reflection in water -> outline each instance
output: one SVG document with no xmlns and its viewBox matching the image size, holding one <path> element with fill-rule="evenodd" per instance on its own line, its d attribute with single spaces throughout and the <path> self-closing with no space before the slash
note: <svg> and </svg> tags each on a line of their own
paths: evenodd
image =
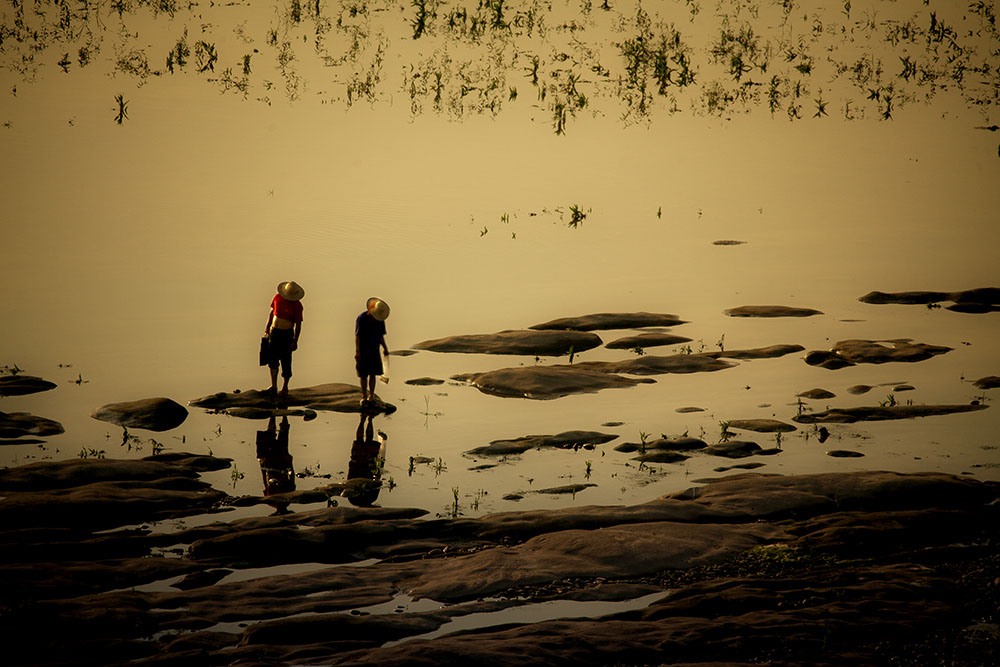
<svg viewBox="0 0 1000 667">
<path fill-rule="evenodd" d="M 362 412 L 354 440 L 352 444 L 345 488 L 342 494 L 351 504 L 361 507 L 371 506 L 377 500 L 381 487 L 381 476 L 384 465 L 386 448 L 385 442 L 387 438 L 382 431 L 375 432 L 373 421 L 375 414 Z"/>
<path fill-rule="evenodd" d="M 292 458 L 288 450 L 290 424 L 286 416 L 281 418 L 280 428 L 276 427 L 276 416 L 270 416 L 266 430 L 257 431 L 256 440 L 257 456 L 261 471 L 265 497 L 295 491 L 295 478 Z M 288 503 L 278 505 L 279 514 L 287 512 Z"/>
<path fill-rule="evenodd" d="M 95 0 L 39 4 L 29 16 L 20 2 L 0 11 L 0 66 L 29 83 L 47 66 L 70 76 L 96 63 L 143 86 L 159 77 L 196 77 L 222 91 L 269 104 L 277 93 L 294 102 L 310 91 L 325 105 L 350 107 L 359 102 L 392 104 L 402 94 L 414 116 L 429 111 L 454 118 L 499 114 L 517 106 L 539 109 L 558 135 L 572 118 L 583 114 L 620 116 L 629 124 L 683 112 L 728 118 L 760 107 L 791 120 L 829 117 L 890 119 L 902 107 L 942 95 L 986 112 L 999 101 L 1000 71 L 995 65 L 1000 34 L 992 2 L 890 3 L 859 0 L 821 6 L 791 1 L 732 0 L 661 3 L 615 2 L 546 3 L 539 0 L 467 3 L 469 8 L 428 1 L 354 0 L 324 3 L 284 2 L 279 10 L 238 4 L 206 7 L 204 3 L 114 2 L 112 12 Z M 117 122 L 128 118 L 121 94 Z"/>
</svg>

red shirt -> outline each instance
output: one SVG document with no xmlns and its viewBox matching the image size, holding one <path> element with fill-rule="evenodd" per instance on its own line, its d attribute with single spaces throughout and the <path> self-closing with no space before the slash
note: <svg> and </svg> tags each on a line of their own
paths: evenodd
<svg viewBox="0 0 1000 667">
<path fill-rule="evenodd" d="M 294 323 L 301 323 L 303 319 L 303 307 L 301 301 L 290 301 L 276 294 L 271 305 L 271 309 L 275 316 Z"/>
</svg>

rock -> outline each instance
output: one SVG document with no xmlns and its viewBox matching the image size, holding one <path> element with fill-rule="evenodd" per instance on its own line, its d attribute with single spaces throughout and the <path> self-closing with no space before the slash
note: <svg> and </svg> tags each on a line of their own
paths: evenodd
<svg viewBox="0 0 1000 667">
<path fill-rule="evenodd" d="M 733 367 L 735 364 L 718 359 L 709 354 L 677 354 L 668 356 L 659 356 L 647 355 L 618 362 L 580 362 L 574 365 L 575 368 L 611 373 L 642 375 L 670 374 L 674 373 L 683 374 L 701 372 L 711 372 Z"/>
<path fill-rule="evenodd" d="M 899 392 L 914 391 L 915 387 L 911 385 L 907 384 L 901 384 L 893 387 L 892 392 Z"/>
<path fill-rule="evenodd" d="M 595 334 L 579 331 L 547 330 L 510 330 L 491 334 L 461 335 L 426 341 L 414 345 L 414 349 L 441 352 L 493 354 L 545 356 L 563 356 L 572 352 L 577 353 L 598 347 L 602 342 L 601 338 Z"/>
<path fill-rule="evenodd" d="M 444 384 L 444 380 L 437 379 L 435 378 L 423 377 L 405 381 L 405 384 L 416 386 L 434 386 Z"/>
<path fill-rule="evenodd" d="M 827 456 L 838 458 L 857 458 L 864 457 L 863 453 L 851 450 L 830 450 L 826 452 Z"/>
<path fill-rule="evenodd" d="M 213 585 L 235 571 L 233 569 L 211 569 L 193 573 L 186 576 L 182 579 L 171 586 L 183 590 L 189 590 Z"/>
<path fill-rule="evenodd" d="M 788 317 L 806 317 L 823 314 L 822 311 L 808 308 L 804 308 L 784 306 L 743 306 L 725 310 L 724 314 L 733 317 L 752 317 L 765 318 Z"/>
<path fill-rule="evenodd" d="M 158 397 L 132 401 L 108 404 L 95 411 L 90 417 L 128 428 L 138 428 L 160 432 L 170 430 L 177 427 L 186 420 L 188 413 L 184 407 L 169 398 Z"/>
<path fill-rule="evenodd" d="M 838 342 L 830 352 L 820 351 L 809 352 L 805 358 L 807 364 L 826 368 L 831 370 L 860 363 L 880 364 L 890 362 L 905 362 L 910 363 L 922 361 L 949 352 L 953 348 L 911 342 L 910 339 L 898 339 L 878 341 L 854 339 Z"/>
<path fill-rule="evenodd" d="M 58 422 L 23 412 L 11 413 L 0 412 L 0 438 L 20 438 L 24 436 L 35 436 L 46 437 L 63 433 L 65 428 Z M 9 444 L 18 444 L 17 440 Z"/>
<path fill-rule="evenodd" d="M 729 440 L 729 441 L 712 444 L 703 450 L 706 454 L 734 459 L 747 457 L 761 452 L 762 448 L 754 442 L 749 441 Z"/>
<path fill-rule="evenodd" d="M 641 454 L 631 458 L 644 463 L 672 463 L 684 461 L 690 458 L 689 456 L 673 451 L 660 450 L 662 451 L 649 451 L 645 454 Z"/>
<path fill-rule="evenodd" d="M 861 421 L 880 421 L 944 415 L 977 411 L 989 407 L 984 405 L 937 405 L 905 406 L 898 405 L 892 406 L 845 408 L 835 408 L 823 412 L 810 414 L 806 413 L 793 417 L 793 421 L 800 423 L 853 423 Z"/>
<path fill-rule="evenodd" d="M 916 291 L 896 293 L 888 293 L 873 291 L 859 298 L 862 302 L 872 304 L 904 304 L 908 305 L 936 303 L 946 301 L 951 301 L 970 308 L 974 304 L 981 306 L 993 306 L 1000 305 L 1000 288 L 979 288 L 970 290 L 955 292 L 923 291 Z M 976 311 L 969 310 L 964 312 L 989 312 L 988 310 Z"/>
<path fill-rule="evenodd" d="M 708 445 L 702 440 L 697 438 L 687 437 L 679 438 L 661 438 L 644 443 L 624 443 L 614 447 L 614 451 L 627 452 L 625 453 L 646 450 L 647 451 L 690 451 L 704 449 Z"/>
<path fill-rule="evenodd" d="M 510 501 L 518 501 L 523 499 L 525 497 L 521 494 L 517 493 L 509 493 L 511 494 L 504 495 L 502 499 Z"/>
<path fill-rule="evenodd" d="M 686 323 L 674 315 L 640 312 L 636 313 L 605 313 L 558 319 L 533 326 L 529 329 L 542 330 L 567 330 L 586 331 L 610 329 L 629 329 L 656 326 L 671 327 Z"/>
<path fill-rule="evenodd" d="M 690 338 L 667 333 L 652 332 L 629 336 L 617 339 L 606 344 L 605 347 L 609 349 L 632 349 L 639 348 L 644 349 L 650 347 L 672 345 L 691 341 Z"/>
<path fill-rule="evenodd" d="M 185 452 L 169 452 L 143 457 L 141 461 L 147 461 L 167 463 L 200 473 L 226 469 L 230 467 L 233 459 L 205 455 L 193 454 Z"/>
<path fill-rule="evenodd" d="M 535 489 L 534 493 L 553 495 L 573 495 L 587 488 L 596 487 L 596 484 L 588 483 L 583 484 L 573 484 L 536 490 Z"/>
<path fill-rule="evenodd" d="M 994 376 L 986 376 L 973 382 L 974 386 L 980 389 L 990 389 L 1000 387 L 1000 377 Z"/>
<path fill-rule="evenodd" d="M 713 241 L 713 245 L 720 246 L 733 246 L 746 244 L 748 242 L 740 240 L 735 240 L 726 239 L 720 240 Z"/>
<path fill-rule="evenodd" d="M 470 383 L 484 393 L 504 397 L 539 399 L 552 399 L 573 394 L 595 392 L 603 389 L 632 387 L 638 384 L 653 382 L 653 380 L 628 378 L 607 372 L 585 369 L 577 365 L 558 365 L 556 366 L 530 366 L 502 369 L 480 373 L 472 373 L 453 376 L 454 380 Z"/>
<path fill-rule="evenodd" d="M 26 395 L 50 390 L 56 387 L 56 384 L 34 376 L 12 375 L 4 375 L 0 377 L 0 397 Z"/>
<path fill-rule="evenodd" d="M 746 349 L 738 350 L 727 350 L 715 352 L 705 352 L 703 355 L 718 358 L 755 359 L 772 358 L 776 358 L 804 350 L 803 346 L 795 344 L 778 344 L 759 348 Z"/>
<path fill-rule="evenodd" d="M 860 384 L 858 385 L 854 385 L 848 388 L 847 391 L 850 394 L 855 395 L 859 395 L 864 394 L 872 390 L 874 387 L 867 385 Z"/>
<path fill-rule="evenodd" d="M 221 392 L 190 401 L 189 405 L 203 409 L 224 412 L 233 416 L 252 415 L 257 419 L 261 415 L 269 416 L 294 413 L 287 411 L 289 407 L 299 406 L 314 410 L 325 410 L 338 412 L 357 413 L 361 411 L 360 401 L 361 395 L 359 386 L 340 383 L 329 383 L 315 386 L 291 389 L 285 398 L 272 399 L 267 391 L 250 390 L 230 393 Z M 383 401 L 376 396 L 375 404 L 365 410 L 372 410 L 386 414 L 393 414 L 397 407 Z"/>
<path fill-rule="evenodd" d="M 729 466 L 722 466 L 713 468 L 713 472 L 724 472 L 735 469 L 744 470 L 751 470 L 766 466 L 764 463 L 756 462 L 747 462 L 749 463 L 736 464 Z"/>
<path fill-rule="evenodd" d="M 749 419 L 745 420 L 732 420 L 727 423 L 729 427 L 739 429 L 765 433 L 788 432 L 792 432 L 798 429 L 794 426 L 778 420 L 768 419 Z"/>
<path fill-rule="evenodd" d="M 556 435 L 530 435 L 513 439 L 493 441 L 488 445 L 469 450 L 464 454 L 472 456 L 490 456 L 514 454 L 520 454 L 531 449 L 546 447 L 566 449 L 581 447 L 585 445 L 602 444 L 609 442 L 620 436 L 598 432 L 577 430 L 564 432 Z"/>
<path fill-rule="evenodd" d="M 690 413 L 700 412 L 704 412 L 706 410 L 703 408 L 692 406 L 687 406 L 685 407 L 680 407 L 675 409 L 675 412 L 683 414 Z"/>
<path fill-rule="evenodd" d="M 837 394 L 821 388 L 814 388 L 797 394 L 798 397 L 801 397 L 816 400 L 835 398 Z"/>
</svg>

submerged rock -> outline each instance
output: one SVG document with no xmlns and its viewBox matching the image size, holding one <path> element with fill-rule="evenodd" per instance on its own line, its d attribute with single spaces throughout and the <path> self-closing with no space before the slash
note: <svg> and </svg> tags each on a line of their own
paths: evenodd
<svg viewBox="0 0 1000 667">
<path fill-rule="evenodd" d="M 532 435 L 511 439 L 493 441 L 488 445 L 469 450 L 465 454 L 473 456 L 485 456 L 519 454 L 532 449 L 545 447 L 567 449 L 581 447 L 587 445 L 597 445 L 609 442 L 620 436 L 592 431 L 574 430 L 565 432 L 555 435 Z"/>
<path fill-rule="evenodd" d="M 878 421 L 893 420 L 971 412 L 986 409 L 986 405 L 959 404 L 961 405 L 916 405 L 876 406 L 849 408 L 836 408 L 817 413 L 804 413 L 793 417 L 793 421 L 801 423 L 853 423 L 863 421 Z"/>
<path fill-rule="evenodd" d="M 9 413 L 0 412 L 0 438 L 13 439 L 29 436 L 47 437 L 64 433 L 64 428 L 59 422 L 30 414 L 25 412 Z M 18 444 L 16 440 L 10 444 Z"/>
<path fill-rule="evenodd" d="M 444 384 L 444 380 L 427 377 L 423 377 L 421 378 L 416 378 L 405 381 L 405 384 L 416 386 L 435 386 Z"/>
<path fill-rule="evenodd" d="M 631 452 L 646 450 L 669 451 L 690 451 L 703 449 L 707 447 L 707 443 L 701 439 L 690 437 L 681 437 L 677 438 L 660 438 L 644 443 L 623 443 L 614 447 L 615 451 L 630 453 Z"/>
<path fill-rule="evenodd" d="M 482 392 L 496 396 L 535 399 L 553 399 L 573 394 L 595 392 L 603 389 L 632 387 L 638 384 L 653 382 L 653 380 L 628 378 L 607 372 L 582 368 L 578 365 L 560 365 L 556 366 L 531 366 L 502 369 L 487 372 L 456 375 L 452 379 L 470 383 Z"/>
<path fill-rule="evenodd" d="M 764 433 L 791 432 L 798 430 L 795 426 L 778 420 L 768 419 L 747 419 L 743 420 L 732 420 L 727 422 L 728 427 Z"/>
<path fill-rule="evenodd" d="M 859 298 L 861 302 L 872 304 L 901 304 L 908 305 L 937 303 L 947 301 L 954 302 L 955 306 L 948 308 L 952 310 L 959 310 L 963 312 L 990 312 L 1000 305 L 1000 288 L 980 288 L 970 290 L 954 292 L 926 291 L 914 291 L 895 293 L 888 293 L 876 291 L 871 292 Z"/>
<path fill-rule="evenodd" d="M 797 394 L 797 397 L 806 398 L 816 400 L 835 398 L 837 394 L 821 388 L 814 388 Z M 849 388 L 849 393 L 852 393 Z"/>
<path fill-rule="evenodd" d="M 804 350 L 803 346 L 795 344 L 778 344 L 759 348 L 730 350 L 726 350 L 715 352 L 705 352 L 703 355 L 718 358 L 753 359 L 776 358 Z"/>
<path fill-rule="evenodd" d="M 0 377 L 0 397 L 5 396 L 13 396 L 26 395 L 50 390 L 56 387 L 56 384 L 42 379 L 38 377 L 19 375 L 4 375 Z"/>
<path fill-rule="evenodd" d="M 605 347 L 609 349 L 631 349 L 640 348 L 642 349 L 650 347 L 672 345 L 692 341 L 689 337 L 680 336 L 668 333 L 655 332 L 651 332 L 620 338 L 606 344 Z"/>
<path fill-rule="evenodd" d="M 128 428 L 138 428 L 160 432 L 170 430 L 177 427 L 185 421 L 188 415 L 187 409 L 169 398 L 157 397 L 133 401 L 108 404 L 96 410 L 90 417 Z"/>
<path fill-rule="evenodd" d="M 860 384 L 858 385 L 854 385 L 850 387 L 846 390 L 849 394 L 856 395 L 861 395 L 867 393 L 875 387 L 868 385 Z"/>
<path fill-rule="evenodd" d="M 905 362 L 910 363 L 923 361 L 948 352 L 954 348 L 912 342 L 911 339 L 873 340 L 852 339 L 838 342 L 831 351 L 811 351 L 804 357 L 807 364 L 833 370 L 861 363 L 881 364 L 891 362 Z"/>
<path fill-rule="evenodd" d="M 602 342 L 601 338 L 595 334 L 580 331 L 530 330 L 509 330 L 491 334 L 460 335 L 426 341 L 413 345 L 414 349 L 440 352 L 546 356 L 560 356 L 567 355 L 571 352 L 577 353 L 598 347 Z"/>
<path fill-rule="evenodd" d="M 718 371 L 735 366 L 732 362 L 723 361 L 710 354 L 677 354 L 668 356 L 660 356 L 646 355 L 632 359 L 616 362 L 602 362 L 598 361 L 577 363 L 572 367 L 611 373 L 620 373 L 636 375 L 652 375 L 676 373 L 681 374 Z"/>
<path fill-rule="evenodd" d="M 825 455 L 836 458 L 857 458 L 864 457 L 864 454 L 860 452 L 852 450 L 828 450 Z"/>
<path fill-rule="evenodd" d="M 751 441 L 731 440 L 710 445 L 703 450 L 706 454 L 734 459 L 742 458 L 761 453 L 763 450 L 759 445 Z"/>
<path fill-rule="evenodd" d="M 303 407 L 315 410 L 322 410 L 357 413 L 361 411 L 361 394 L 359 386 L 340 383 L 328 383 L 315 386 L 291 389 L 286 397 L 272 398 L 268 391 L 252 390 L 228 393 L 222 392 L 189 401 L 191 406 L 238 416 L 257 418 L 293 413 L 287 411 L 289 407 Z M 390 414 L 396 411 L 396 406 L 383 401 L 376 396 L 376 402 L 371 406 L 364 409 Z"/>
<path fill-rule="evenodd" d="M 534 491 L 534 493 L 553 495 L 573 495 L 587 488 L 598 486 L 592 483 L 579 483 L 577 484 L 572 484 L 555 487 L 551 487 Z"/>
<path fill-rule="evenodd" d="M 629 329 L 656 326 L 669 327 L 687 323 L 674 315 L 639 312 L 637 313 L 605 313 L 557 319 L 530 327 L 535 330 L 567 330 L 586 331 L 612 329 Z"/>
<path fill-rule="evenodd" d="M 822 311 L 809 308 L 805 308 L 784 306 L 773 306 L 758 305 L 756 306 L 743 306 L 725 310 L 724 314 L 733 317 L 752 317 L 765 318 L 788 317 L 806 317 L 823 314 Z"/>
<path fill-rule="evenodd" d="M 986 376 L 973 382 L 974 386 L 980 389 L 990 389 L 1000 387 L 1000 377 L 994 376 Z"/>
</svg>

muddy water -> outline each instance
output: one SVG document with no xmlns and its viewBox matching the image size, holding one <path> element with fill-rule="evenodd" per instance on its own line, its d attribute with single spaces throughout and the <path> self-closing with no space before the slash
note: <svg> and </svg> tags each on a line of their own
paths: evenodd
<svg viewBox="0 0 1000 667">
<path fill-rule="evenodd" d="M 51 393 L 0 400 L 4 412 L 26 411 L 60 421 L 68 431 L 44 444 L 2 446 L 0 464 L 11 465 L 102 449 L 108 457 L 148 455 L 153 445 L 233 457 L 235 469 L 208 476 L 233 495 L 263 492 L 253 441 L 263 423 L 194 412 L 180 428 L 121 445 L 121 430 L 88 418 L 92 409 L 109 402 L 164 395 L 182 402 L 217 391 L 265 387 L 267 374 L 256 366 L 256 348 L 276 282 L 293 278 L 305 287 L 305 324 L 293 383 L 353 382 L 352 322 L 368 295 L 380 295 L 392 305 L 388 341 L 396 351 L 430 338 L 524 327 L 558 317 L 600 312 L 665 311 L 689 321 L 672 332 L 690 337 L 695 350 L 797 343 L 812 351 L 848 338 L 907 338 L 955 349 L 925 362 L 826 370 L 804 365 L 800 355 L 751 361 L 711 374 L 658 376 L 655 384 L 546 401 L 495 398 L 458 384 L 412 387 L 405 380 L 537 363 L 534 358 L 421 353 L 392 359 L 391 380 L 379 393 L 400 410 L 375 424 L 389 437 L 380 504 L 415 506 L 450 514 L 457 489 L 461 514 L 590 503 L 636 503 L 687 486 L 731 461 L 698 455 L 685 463 L 644 467 L 611 449 L 617 443 L 686 432 L 714 443 L 722 421 L 766 416 L 788 421 L 799 411 L 795 394 L 819 386 L 838 395 L 807 407 L 877 405 L 901 382 L 916 390 L 894 394 L 900 403 L 965 403 L 985 395 L 968 381 L 1000 373 L 998 314 L 967 315 L 917 306 L 870 306 L 856 300 L 868 291 L 951 290 L 996 286 L 1000 165 L 988 115 L 951 100 L 911 105 L 891 121 L 829 117 L 796 121 L 760 112 L 731 116 L 685 113 L 624 125 L 616 113 L 577 114 L 565 135 L 555 135 L 541 105 L 527 103 L 497 116 L 412 115 L 403 97 L 346 108 L 310 99 L 262 104 L 220 94 L 190 78 L 135 81 L 86 68 L 68 76 L 49 71 L 30 84 L 5 71 L 1 129 L 5 307 L 0 362 L 60 383 Z M 821 446 L 805 427 L 782 438 L 782 454 L 756 460 L 775 473 L 865 469 L 940 470 L 1000 480 L 996 407 L 981 412 L 916 420 L 831 427 L 832 438 Z M 322 414 L 315 421 L 292 420 L 289 446 L 302 489 L 344 478 L 358 418 L 350 415 Z M 532 451 L 483 471 L 461 452 L 500 439 L 572 429 L 605 430 L 621 438 L 594 451 Z M 757 303 L 809 307 L 825 313 L 805 320 L 727 318 L 724 309 Z M 533 495 L 532 490 L 570 483 L 595 483 L 575 496 Z M 634 353 L 600 348 L 575 356 L 580 360 L 623 360 Z M 129 119 L 115 124 L 114 94 L 129 91 Z M 856 449 L 864 458 L 830 459 L 827 449 Z M 845 393 L 854 384 L 883 385 L 863 397 Z M 581 226 L 569 228 L 571 205 L 587 212 Z M 746 434 L 768 448 L 774 436 Z M 411 455 L 436 461 L 410 467 Z M 606 342 L 630 332 L 601 332 Z"/>
</svg>

